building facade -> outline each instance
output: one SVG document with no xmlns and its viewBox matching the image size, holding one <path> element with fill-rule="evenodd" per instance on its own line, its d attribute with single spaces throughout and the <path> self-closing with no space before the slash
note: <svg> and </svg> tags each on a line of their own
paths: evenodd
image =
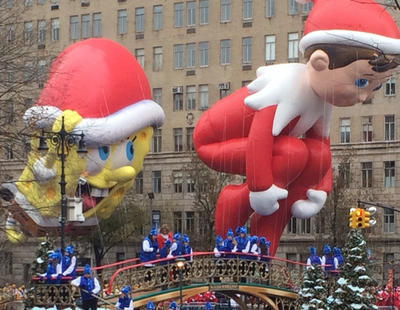
<svg viewBox="0 0 400 310">
<path fill-rule="evenodd" d="M 304 61 L 298 47 L 305 21 L 312 7 L 311 3 L 301 5 L 292 0 L 177 0 L 173 1 L 149 0 L 11 0 L 2 2 L 8 7 L 19 4 L 24 5 L 20 29 L 33 49 L 38 49 L 38 54 L 43 56 L 42 66 L 46 66 L 45 56 L 49 53 L 56 54 L 74 42 L 93 37 L 110 38 L 124 45 L 134 54 L 149 78 L 154 100 L 162 106 L 166 115 L 166 121 L 163 127 L 155 131 L 151 152 L 146 159 L 143 171 L 137 178 L 135 188 L 135 202 L 150 209 L 153 224 L 167 223 L 175 231 L 183 231 L 191 235 L 201 234 L 204 224 L 201 212 L 193 207 L 195 184 L 184 172 L 183 166 L 190 162 L 190 152 L 194 149 L 192 136 L 194 127 L 201 114 L 221 98 L 240 88 L 255 78 L 255 70 L 260 66 L 280 63 Z M 388 204 L 395 207 L 399 199 L 399 189 L 400 183 L 396 166 L 400 166 L 398 127 L 400 113 L 396 91 L 396 76 L 385 84 L 372 101 L 349 108 L 335 108 L 331 128 L 331 140 L 335 169 L 339 173 L 338 165 L 343 152 L 352 152 L 351 158 L 346 164 L 346 174 L 352 175 L 349 187 L 359 199 Z M 377 212 L 377 223 L 369 237 L 377 246 L 376 260 L 382 275 L 389 261 L 395 261 L 400 258 L 399 237 L 400 219 L 392 209 L 382 209 Z M 317 218 L 307 220 L 292 220 L 284 234 L 277 254 L 293 260 L 304 260 L 308 255 L 308 246 L 316 242 Z M 10 157 L 8 152 L 4 162 L 14 166 L 18 159 Z M 400 13 L 391 9 L 393 15 Z"/>
</svg>

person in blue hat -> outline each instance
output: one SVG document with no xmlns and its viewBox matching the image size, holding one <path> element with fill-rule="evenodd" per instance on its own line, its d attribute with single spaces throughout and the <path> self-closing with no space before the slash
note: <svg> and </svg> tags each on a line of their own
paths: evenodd
<svg viewBox="0 0 400 310">
<path fill-rule="evenodd" d="M 239 236 L 235 238 L 237 243 L 232 252 L 249 253 L 250 249 L 250 241 L 247 237 L 247 229 L 245 226 L 241 226 L 239 230 Z"/>
<path fill-rule="evenodd" d="M 85 310 L 97 310 L 97 299 L 96 295 L 100 292 L 101 288 L 99 282 L 96 277 L 92 276 L 92 270 L 90 265 L 86 264 L 84 268 L 83 275 L 78 277 L 70 282 L 72 286 L 79 287 L 81 291 L 82 303 L 82 308 Z"/>
<path fill-rule="evenodd" d="M 51 284 L 57 284 L 61 283 L 62 274 L 61 257 L 60 252 L 58 251 L 53 251 L 49 256 L 49 262 L 47 268 L 46 273 L 40 275 L 41 280 L 46 280 L 46 283 Z"/>
<path fill-rule="evenodd" d="M 174 301 L 173 300 L 170 304 L 168 309 L 176 310 L 178 308 L 178 304 Z"/>
<path fill-rule="evenodd" d="M 260 254 L 259 241 L 258 236 L 255 235 L 250 238 L 250 253 L 257 256 L 253 256 L 250 258 L 254 260 L 258 259 L 258 255 Z"/>
<path fill-rule="evenodd" d="M 207 310 L 212 310 L 213 308 L 212 304 L 210 302 L 206 302 L 205 306 L 203 307 Z"/>
<path fill-rule="evenodd" d="M 164 244 L 164 247 L 160 249 L 160 259 L 163 258 L 167 258 L 168 254 L 172 244 L 172 241 L 168 239 L 167 239 Z M 166 262 L 161 262 L 162 265 L 164 265 L 168 262 L 164 261 Z"/>
<path fill-rule="evenodd" d="M 312 265 L 321 265 L 321 259 L 317 254 L 316 248 L 313 246 L 311 246 L 310 249 L 310 255 L 308 259 L 307 260 L 307 268 Z"/>
<path fill-rule="evenodd" d="M 63 255 L 62 262 L 62 266 L 63 276 L 68 276 L 72 277 L 72 279 L 76 278 L 76 256 L 74 255 L 75 251 L 75 249 L 73 245 L 69 245 L 65 250 L 64 257 Z"/>
<path fill-rule="evenodd" d="M 147 303 L 146 310 L 155 310 L 155 304 L 151 301 L 150 301 Z"/>
<path fill-rule="evenodd" d="M 337 260 L 338 265 L 337 268 L 339 268 L 344 265 L 344 259 L 340 248 L 338 247 L 334 247 L 334 256 Z"/>
<path fill-rule="evenodd" d="M 188 235 L 184 235 L 183 240 L 183 255 L 189 254 L 191 255 L 184 258 L 188 261 L 193 261 L 193 255 L 192 257 L 193 251 L 193 250 L 189 243 L 190 243 L 190 239 Z"/>
<path fill-rule="evenodd" d="M 223 238 L 221 236 L 217 235 L 216 238 L 216 244 L 214 250 L 214 256 L 217 257 L 221 257 L 222 254 L 220 253 L 225 251 L 224 242 Z"/>
<path fill-rule="evenodd" d="M 173 235 L 173 243 L 172 243 L 168 257 L 173 258 L 171 257 L 176 257 L 182 255 L 182 247 L 181 238 L 181 234 L 178 232 Z"/>
<path fill-rule="evenodd" d="M 261 261 L 267 261 L 271 260 L 266 256 L 270 256 L 270 246 L 271 242 L 266 239 L 266 237 L 260 237 L 259 241 L 259 245 Z"/>
<path fill-rule="evenodd" d="M 227 233 L 227 236 L 224 242 L 225 253 L 226 252 L 232 252 L 234 248 L 237 243 L 234 237 L 234 233 L 233 233 L 232 229 L 229 229 Z M 225 256 L 229 258 L 231 257 L 235 257 L 233 255 L 229 255 L 229 254 Z"/>
<path fill-rule="evenodd" d="M 143 241 L 142 244 L 142 248 L 140 254 L 140 261 L 143 262 L 149 262 L 157 259 L 158 243 L 157 241 L 158 233 L 156 229 L 152 229 L 149 234 Z M 145 267 L 151 267 L 155 265 L 150 263 L 149 264 L 145 264 Z"/>
<path fill-rule="evenodd" d="M 115 306 L 117 309 L 126 310 L 133 310 L 134 308 L 133 301 L 130 294 L 131 294 L 131 286 L 127 285 L 121 290 L 122 298 L 121 296 Z"/>
<path fill-rule="evenodd" d="M 337 269 L 338 263 L 336 258 L 332 255 L 332 251 L 330 246 L 329 245 L 325 245 L 323 252 L 324 254 L 322 258 L 321 259 L 321 264 L 326 272 L 332 272 L 332 271 Z"/>
</svg>

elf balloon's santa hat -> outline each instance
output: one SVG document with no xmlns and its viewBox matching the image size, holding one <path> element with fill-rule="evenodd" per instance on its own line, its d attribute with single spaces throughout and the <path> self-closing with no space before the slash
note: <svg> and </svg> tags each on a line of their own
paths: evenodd
<svg viewBox="0 0 400 310">
<path fill-rule="evenodd" d="M 38 129 L 51 127 L 57 117 L 64 111 L 68 109 L 78 112 L 84 119 L 75 127 L 74 132 L 79 133 L 83 132 L 85 136 L 85 141 L 88 146 L 108 145 L 128 137 L 133 133 L 148 126 L 158 127 L 163 124 L 165 116 L 161 107 L 152 100 L 150 87 L 144 71 L 128 49 L 113 41 L 106 39 L 89 39 L 75 43 L 61 53 L 51 67 L 49 79 L 35 106 L 26 111 L 24 118 L 31 126 Z"/>
<path fill-rule="evenodd" d="M 396 24 L 392 17 L 383 6 L 373 0 L 364 0 L 360 1 L 348 0 L 313 0 L 314 6 L 306 22 L 304 32 L 304 36 L 300 42 L 299 47 L 302 54 L 309 47 L 318 44 L 342 44 L 348 46 L 353 46 L 376 49 L 381 51 L 386 54 L 400 54 L 400 33 Z M 295 0 L 301 3 L 311 2 L 310 0 Z"/>
</svg>

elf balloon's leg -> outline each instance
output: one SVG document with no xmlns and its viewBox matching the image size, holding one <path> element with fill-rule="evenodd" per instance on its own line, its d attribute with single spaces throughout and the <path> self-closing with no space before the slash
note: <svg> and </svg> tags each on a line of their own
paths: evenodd
<svg viewBox="0 0 400 310">
<path fill-rule="evenodd" d="M 264 236 L 271 241 L 271 246 L 270 251 L 271 255 L 275 255 L 280 239 L 282 233 L 289 221 L 292 215 L 292 209 L 294 204 L 302 205 L 303 212 L 307 213 L 309 204 L 303 204 L 312 200 L 315 196 L 310 199 L 309 194 L 309 190 L 315 189 L 318 193 L 319 184 L 324 178 L 330 169 L 331 165 L 331 158 L 329 146 L 315 139 L 305 139 L 304 142 L 309 150 L 309 157 L 306 165 L 303 171 L 289 186 L 288 190 L 289 194 L 287 199 L 279 201 L 279 210 L 268 216 L 261 216 L 257 214 L 253 214 L 251 218 L 251 233 L 260 236 Z"/>
<path fill-rule="evenodd" d="M 215 218 L 216 233 L 224 236 L 229 228 L 233 229 L 239 225 L 244 225 L 254 210 L 250 207 L 249 196 L 249 191 L 247 183 L 239 185 L 227 185 L 221 192 L 217 202 Z M 308 150 L 303 142 L 296 138 L 285 136 L 280 136 L 275 139 L 273 154 L 273 159 L 272 170 L 276 184 L 285 188 L 289 184 L 303 171 L 308 159 Z"/>
</svg>

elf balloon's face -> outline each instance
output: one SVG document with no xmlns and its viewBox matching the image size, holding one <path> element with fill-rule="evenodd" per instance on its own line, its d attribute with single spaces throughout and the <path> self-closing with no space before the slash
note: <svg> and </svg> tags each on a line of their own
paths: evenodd
<svg viewBox="0 0 400 310">
<path fill-rule="evenodd" d="M 318 55 L 320 51 L 316 51 L 317 56 L 313 59 L 313 54 L 308 65 L 309 73 L 309 81 L 311 86 L 320 98 L 333 105 L 341 107 L 351 106 L 358 103 L 361 103 L 373 97 L 375 92 L 380 88 L 382 84 L 392 76 L 394 70 L 389 70 L 385 72 L 374 72 L 368 60 L 357 60 L 344 67 L 333 69 L 328 69 L 329 58 L 324 59 L 324 54 Z"/>
</svg>

